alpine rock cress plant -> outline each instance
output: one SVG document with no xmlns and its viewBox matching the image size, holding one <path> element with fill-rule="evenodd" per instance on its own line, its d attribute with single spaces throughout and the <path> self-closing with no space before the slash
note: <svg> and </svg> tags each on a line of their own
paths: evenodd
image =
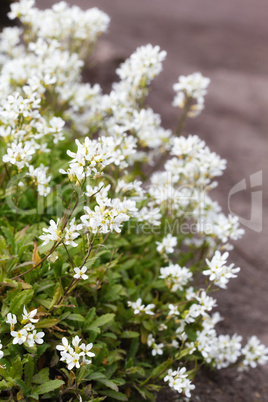
<svg viewBox="0 0 268 402">
<path fill-rule="evenodd" d="M 236 277 L 240 269 L 228 260 L 232 242 L 244 235 L 236 216 L 224 215 L 218 203 L 211 199 L 209 193 L 217 184 L 215 178 L 223 174 L 226 163 L 196 135 L 183 136 L 185 119 L 197 117 L 204 108 L 204 101 L 210 81 L 199 72 L 179 77 L 174 87 L 175 95 L 173 106 L 178 109 L 178 125 L 175 131 L 162 128 L 160 116 L 145 104 L 151 81 L 161 72 L 166 52 L 150 44 L 138 48 L 116 71 L 118 78 L 109 94 L 103 93 L 100 85 L 84 82 L 81 78 L 99 35 L 107 30 L 110 18 L 95 7 L 84 11 L 63 1 L 44 11 L 37 9 L 33 0 L 22 0 L 12 4 L 9 18 L 21 20 L 18 26 L 4 29 L 0 35 L 0 151 L 1 155 L 0 254 L 1 309 L 0 324 L 0 382 L 1 400 L 33 401 L 44 400 L 55 401 L 154 400 L 161 387 L 169 387 L 190 398 L 195 374 L 203 364 L 219 369 L 235 364 L 241 371 L 268 362 L 268 350 L 254 335 L 245 343 L 241 336 L 217 334 L 216 325 L 223 318 L 214 310 L 217 305 L 214 292 L 219 288 L 226 289 L 230 280 Z M 196 228 L 185 232 L 184 227 Z"/>
</svg>

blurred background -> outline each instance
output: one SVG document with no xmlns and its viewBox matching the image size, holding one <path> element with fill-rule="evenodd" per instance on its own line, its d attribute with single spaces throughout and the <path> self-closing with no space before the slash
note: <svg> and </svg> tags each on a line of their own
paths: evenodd
<svg viewBox="0 0 268 402">
<path fill-rule="evenodd" d="M 225 213 L 228 213 L 228 195 L 233 186 L 245 178 L 248 188 L 231 197 L 231 209 L 246 220 L 251 218 L 251 192 L 255 190 L 263 190 L 263 205 L 258 206 L 258 214 L 262 214 L 262 230 L 258 232 L 245 228 L 246 232 L 244 238 L 237 243 L 231 257 L 236 266 L 241 266 L 241 271 L 238 278 L 232 281 L 227 291 L 217 294 L 219 310 L 226 320 L 220 325 L 222 330 L 229 333 L 238 332 L 246 338 L 255 334 L 268 346 L 268 294 L 267 290 L 268 276 L 267 266 L 268 256 L 268 193 L 267 189 L 268 161 L 268 138 L 267 134 L 268 120 L 268 4 L 267 0 L 228 0 L 215 2 L 211 0 L 137 0 L 133 1 L 117 0 L 69 0 L 69 4 L 75 4 L 83 8 L 97 7 L 106 12 L 111 18 L 109 33 L 101 37 L 95 55 L 97 63 L 91 76 L 93 81 L 99 81 L 106 91 L 110 89 L 112 81 L 116 79 L 115 70 L 119 63 L 129 56 L 138 46 L 150 43 L 157 45 L 168 52 L 163 67 L 163 71 L 154 81 L 148 102 L 161 115 L 164 128 L 176 128 L 178 110 L 170 106 L 174 95 L 172 87 L 179 75 L 198 71 L 212 79 L 208 94 L 205 99 L 205 109 L 200 116 L 189 121 L 185 128 L 185 133 L 197 134 L 206 141 L 211 149 L 227 160 L 227 169 L 213 195 L 220 203 Z M 242 375 L 239 381 L 234 381 L 234 372 L 229 370 L 214 374 L 210 373 L 201 374 L 197 380 L 200 399 L 193 400 L 209 401 L 238 402 L 268 401 L 267 367 Z M 249 176 L 262 170 L 263 186 L 251 190 Z M 0 0 L 1 23 L 5 22 L 5 16 L 8 0 Z M 48 8 L 57 1 L 52 0 L 37 0 L 36 5 L 41 8 Z M 171 401 L 170 397 L 163 396 L 161 400 Z"/>
</svg>

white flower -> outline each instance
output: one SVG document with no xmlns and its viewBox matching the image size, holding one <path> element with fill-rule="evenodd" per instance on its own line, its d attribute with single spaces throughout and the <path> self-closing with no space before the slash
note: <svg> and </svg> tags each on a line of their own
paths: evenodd
<svg viewBox="0 0 268 402">
<path fill-rule="evenodd" d="M 148 305 L 144 308 L 144 312 L 149 315 L 154 315 L 154 312 L 150 311 L 156 306 L 154 304 L 150 304 Z"/>
<path fill-rule="evenodd" d="M 163 343 L 157 344 L 155 343 L 155 339 L 152 334 L 149 334 L 147 340 L 147 345 L 150 347 L 152 347 L 152 355 L 155 356 L 158 354 L 158 355 L 162 355 L 163 354 L 163 350 L 164 344 Z"/>
<path fill-rule="evenodd" d="M 37 323 L 39 320 L 40 319 L 36 319 L 32 318 L 37 314 L 37 309 L 35 309 L 31 311 L 28 313 L 24 305 L 23 312 L 23 321 L 21 322 L 25 322 L 29 321 L 33 323 Z"/>
<path fill-rule="evenodd" d="M 138 314 L 144 311 L 145 305 L 142 304 L 142 299 L 140 298 L 138 298 L 136 302 L 134 302 L 128 301 L 128 306 L 133 308 L 134 312 L 134 314 Z"/>
<path fill-rule="evenodd" d="M 66 353 L 66 362 L 68 366 L 68 370 L 72 370 L 73 367 L 79 368 L 80 366 L 80 354 L 74 353 L 72 354 Z"/>
<path fill-rule="evenodd" d="M 11 331 L 11 335 L 14 339 L 13 340 L 13 344 L 22 344 L 26 341 L 28 334 L 26 329 L 22 329 L 18 331 Z"/>
<path fill-rule="evenodd" d="M 163 323 L 162 323 L 158 326 L 158 330 L 161 331 L 163 331 L 167 329 L 168 328 L 167 325 L 166 325 Z"/>
<path fill-rule="evenodd" d="M 173 236 L 170 234 L 169 234 L 163 238 L 162 242 L 161 242 L 156 241 L 157 246 L 157 250 L 159 253 L 163 253 L 164 252 L 168 254 L 169 253 L 173 253 L 174 251 L 174 247 L 178 246 L 177 245 L 177 238 Z"/>
<path fill-rule="evenodd" d="M 49 122 L 51 128 L 48 130 L 53 134 L 54 138 L 53 142 L 56 144 L 60 141 L 64 140 L 65 138 L 63 134 L 62 133 L 65 122 L 59 117 L 53 117 Z"/>
<path fill-rule="evenodd" d="M 78 231 L 82 230 L 83 226 L 82 224 L 75 225 L 75 218 L 73 218 L 69 224 L 69 225 L 66 226 L 64 230 L 64 240 L 63 240 L 66 245 L 71 245 L 72 247 L 76 247 L 79 245 L 73 241 L 80 236 L 79 232 Z"/>
<path fill-rule="evenodd" d="M 46 229 L 47 228 L 43 228 L 43 232 L 44 232 L 48 233 L 40 236 L 39 237 L 40 239 L 44 241 L 42 245 L 46 245 L 47 244 L 51 241 L 60 241 L 61 239 L 61 234 L 62 234 L 60 229 L 58 229 L 58 224 L 59 226 L 60 219 L 58 218 L 56 223 L 55 221 L 51 219 L 50 222 L 50 226 Z"/>
<path fill-rule="evenodd" d="M 152 334 L 149 334 L 147 338 L 147 344 L 149 347 L 152 346 L 155 341 L 155 339 Z"/>
<path fill-rule="evenodd" d="M 4 354 L 2 350 L 1 351 L 2 347 L 2 343 L 0 341 L 0 360 L 4 355 Z M 0 367 L 2 368 L 1 364 Z"/>
<path fill-rule="evenodd" d="M 35 326 L 31 323 L 27 323 L 29 324 L 24 325 L 23 329 L 26 329 L 28 333 L 29 332 L 35 330 Z"/>
<path fill-rule="evenodd" d="M 171 304 L 168 305 L 169 311 L 168 315 L 171 316 L 176 316 L 180 315 L 180 312 L 178 310 L 178 306 Z"/>
<path fill-rule="evenodd" d="M 33 339 L 34 342 L 38 344 L 43 344 L 44 340 L 42 339 L 45 335 L 45 333 L 43 332 L 38 332 L 38 334 L 36 330 L 33 330 L 33 333 L 28 336 L 30 337 L 27 337 Z"/>
<path fill-rule="evenodd" d="M 88 279 L 88 275 L 85 274 L 86 270 L 87 272 L 87 268 L 88 267 L 84 266 L 80 268 L 77 268 L 79 267 L 74 268 L 75 274 L 73 277 L 77 279 L 81 279 L 85 280 Z"/>
<path fill-rule="evenodd" d="M 92 349 L 93 345 L 94 344 L 90 343 L 86 345 L 83 342 L 80 347 L 82 351 L 80 354 L 82 355 L 82 353 L 87 356 L 90 357 L 94 357 L 95 355 L 95 353 L 89 351 Z"/>
<path fill-rule="evenodd" d="M 163 350 L 164 344 L 162 343 L 159 344 L 153 343 L 152 348 L 152 355 L 154 356 L 158 355 L 162 355 L 163 354 Z"/>
<path fill-rule="evenodd" d="M 8 313 L 7 316 L 7 318 L 6 323 L 11 325 L 10 326 L 11 331 L 15 330 L 14 329 L 14 327 L 17 322 L 17 318 L 15 314 Z"/>
<path fill-rule="evenodd" d="M 155 306 L 154 304 L 150 304 L 145 307 L 144 303 L 143 305 L 142 303 L 142 299 L 140 298 L 138 298 L 136 302 L 134 302 L 128 301 L 128 306 L 133 308 L 135 314 L 145 313 L 149 315 L 153 315 L 155 314 L 151 311 Z"/>
<path fill-rule="evenodd" d="M 70 351 L 71 347 L 68 342 L 67 338 L 65 337 L 63 337 L 62 340 L 62 345 L 57 345 L 56 348 L 58 350 L 62 352 L 60 353 L 65 353 Z"/>
</svg>

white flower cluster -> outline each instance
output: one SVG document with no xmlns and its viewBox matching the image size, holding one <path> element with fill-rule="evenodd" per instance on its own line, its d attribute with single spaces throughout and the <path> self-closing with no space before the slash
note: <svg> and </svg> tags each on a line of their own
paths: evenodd
<svg viewBox="0 0 268 402">
<path fill-rule="evenodd" d="M 215 328 L 214 328 L 217 323 L 222 320 L 221 316 L 216 312 L 211 316 L 205 315 L 202 322 L 203 330 L 197 332 L 197 337 L 196 341 L 190 344 L 194 351 L 195 349 L 200 352 L 207 363 L 219 369 L 228 367 L 231 364 L 241 361 L 238 370 L 246 370 L 249 366 L 255 368 L 259 364 L 264 365 L 268 360 L 268 349 L 262 344 L 256 336 L 252 336 L 244 347 L 242 347 L 242 336 L 235 334 L 231 335 L 217 335 Z"/>
<path fill-rule="evenodd" d="M 150 44 L 137 48 L 136 52 L 132 54 L 130 58 L 125 61 L 116 71 L 116 72 L 131 94 L 133 90 L 136 91 L 149 85 L 153 78 L 161 72 L 162 68 L 162 62 L 166 56 L 166 51 L 160 51 L 159 45 L 154 47 Z"/>
<path fill-rule="evenodd" d="M 89 9 L 85 11 L 76 6 L 70 7 L 66 2 L 62 1 L 53 5 L 51 9 L 44 10 L 40 10 L 34 7 L 35 0 L 23 0 L 19 2 L 11 4 L 11 12 L 8 14 L 10 19 L 19 18 L 27 26 L 31 26 L 31 34 L 35 34 L 37 38 L 52 39 L 56 39 L 62 42 L 66 48 L 71 51 L 77 51 L 77 48 L 82 51 L 91 47 L 95 42 L 99 34 L 103 33 L 107 30 L 110 20 L 109 16 L 96 8 Z M 83 42 L 83 49 L 79 45 Z"/>
<path fill-rule="evenodd" d="M 211 364 L 218 369 L 224 368 L 237 361 L 241 354 L 241 345 L 242 337 L 236 334 L 231 335 L 221 335 L 217 336 L 215 329 L 207 327 L 202 331 L 197 333 L 197 350 L 199 350 L 207 363 Z"/>
<path fill-rule="evenodd" d="M 143 108 L 136 105 L 141 104 L 148 91 L 148 86 L 153 78 L 161 71 L 166 52 L 160 50 L 158 46 L 153 47 L 150 43 L 137 49 L 117 70 L 119 76 L 121 81 L 113 84 L 112 91 L 107 95 L 102 95 L 100 87 L 95 85 L 92 87 L 88 84 L 83 84 L 79 83 L 73 86 L 73 95 L 70 101 L 70 107 L 67 114 L 72 121 L 74 128 L 81 133 L 85 135 L 90 131 L 94 132 L 96 126 L 102 127 L 102 135 L 113 137 L 116 142 L 117 158 L 121 168 L 126 167 L 126 163 L 131 164 L 137 161 L 146 160 L 151 162 L 158 150 L 164 150 L 169 149 L 170 143 L 171 131 L 161 127 L 161 117 L 149 108 Z M 137 143 L 140 148 L 144 147 L 154 150 L 151 152 L 136 151 Z M 124 161 L 119 161 L 124 157 Z"/>
<path fill-rule="evenodd" d="M 216 251 L 211 261 L 210 262 L 207 258 L 206 261 L 209 268 L 203 272 L 204 275 L 209 276 L 210 281 L 212 281 L 221 288 L 226 289 L 230 278 L 234 278 L 237 277 L 236 273 L 240 272 L 240 267 L 234 268 L 234 264 L 226 265 L 229 254 L 230 253 L 226 252 L 222 255 L 219 251 Z"/>
<path fill-rule="evenodd" d="M 193 182 L 197 185 L 209 185 L 212 178 L 222 175 L 223 171 L 226 167 L 226 160 L 222 159 L 215 153 L 210 151 L 210 150 L 205 144 L 205 142 L 195 135 L 190 135 L 186 137 L 173 138 L 173 146 L 171 150 L 171 155 L 175 155 L 177 159 L 172 159 L 167 162 L 165 166 L 166 170 L 172 174 L 174 181 L 181 178 L 187 182 Z"/>
<path fill-rule="evenodd" d="M 72 339 L 72 344 L 69 344 L 67 338 L 63 337 L 62 340 L 62 345 L 56 345 L 56 349 L 60 351 L 61 356 L 60 360 L 66 363 L 68 370 L 72 370 L 74 367 L 79 368 L 83 365 L 87 365 L 93 362 L 86 357 L 92 358 L 96 355 L 91 351 L 93 344 L 91 343 L 87 344 L 83 343 L 79 343 L 83 340 L 76 336 Z"/>
<path fill-rule="evenodd" d="M 147 340 L 147 345 L 152 348 L 152 355 L 154 356 L 158 355 L 162 355 L 163 354 L 163 350 L 164 344 L 162 343 L 156 344 L 155 339 L 152 334 L 149 334 Z"/>
<path fill-rule="evenodd" d="M 141 109 L 140 111 L 134 110 L 132 124 L 132 128 L 136 135 L 139 140 L 139 144 L 143 147 L 149 147 L 147 148 L 157 149 L 162 147 L 167 149 L 170 146 L 171 130 L 165 130 L 161 125 L 161 118 L 159 114 L 154 113 L 152 109 L 148 108 L 149 109 Z"/>
<path fill-rule="evenodd" d="M 7 316 L 6 323 L 10 325 L 11 336 L 13 337 L 13 344 L 18 344 L 20 345 L 24 343 L 29 347 L 34 347 L 35 344 L 41 344 L 44 342 L 43 338 L 45 334 L 44 332 L 37 332 L 34 324 L 40 320 L 35 318 L 37 313 L 37 309 L 32 310 L 28 313 L 24 305 L 23 314 L 21 324 L 24 326 L 19 330 L 14 332 L 14 328 L 17 323 L 17 318 L 15 314 L 8 313 Z"/>
<path fill-rule="evenodd" d="M 81 220 L 85 228 L 89 230 L 93 233 L 107 233 L 114 230 L 118 233 L 122 232 L 121 231 L 122 223 L 128 221 L 130 218 L 131 214 L 137 210 L 135 201 L 129 200 L 120 201 L 120 199 L 116 198 L 111 200 L 110 198 L 102 199 L 97 195 L 96 198 L 97 204 L 93 210 L 86 206 L 83 210 L 87 213 L 81 216 Z"/>
<path fill-rule="evenodd" d="M 51 189 L 49 186 L 50 180 L 51 180 L 51 176 L 47 176 L 48 167 L 45 167 L 42 163 L 39 167 L 35 168 L 31 164 L 29 167 L 29 172 L 25 175 L 29 175 L 33 181 L 36 186 L 37 184 L 37 190 L 40 196 L 46 196 L 50 193 Z"/>
<path fill-rule="evenodd" d="M 167 376 L 164 377 L 164 381 L 167 382 L 168 380 L 169 387 L 175 390 L 180 393 L 184 393 L 189 399 L 191 396 L 191 390 L 195 389 L 195 384 L 194 386 L 191 382 L 187 377 L 186 370 L 185 366 L 181 368 L 179 368 L 176 370 L 169 369 L 168 372 Z"/>
<path fill-rule="evenodd" d="M 68 174 L 70 180 L 76 179 L 79 182 L 85 178 L 90 176 L 94 173 L 95 174 L 113 161 L 113 157 L 111 151 L 113 148 L 113 141 L 112 137 L 102 137 L 98 140 L 90 140 L 87 136 L 82 144 L 77 138 L 75 141 L 78 148 L 76 153 L 72 152 L 68 150 L 67 153 L 73 160 L 68 164 L 70 165 L 67 171 L 60 169 L 60 173 L 64 174 Z"/>
<path fill-rule="evenodd" d="M 142 187 L 142 182 L 137 180 L 135 180 L 132 182 L 126 182 L 125 180 L 121 179 L 117 181 L 116 192 L 117 193 L 122 193 L 125 195 L 126 193 L 130 194 L 130 198 L 136 201 L 142 201 L 144 198 L 144 191 Z"/>
<path fill-rule="evenodd" d="M 173 101 L 173 106 L 178 107 L 183 109 L 188 105 L 188 111 L 187 115 L 190 117 L 196 117 L 204 108 L 204 97 L 207 92 L 207 88 L 210 83 L 210 79 L 203 76 L 200 72 L 196 72 L 187 76 L 180 75 L 178 79 L 178 83 L 174 84 L 173 88 L 176 93 L 176 95 Z"/>
<path fill-rule="evenodd" d="M 54 117 L 48 121 L 40 115 L 40 106 L 41 98 L 35 89 L 31 89 L 30 86 L 24 85 L 22 95 L 18 93 L 7 96 L 0 104 L 0 118 L 1 124 L 0 135 L 7 143 L 7 147 L 6 154 L 3 155 L 2 159 L 4 163 L 9 163 L 25 173 L 25 178 L 30 177 L 32 180 L 30 184 L 34 184 L 37 188 L 38 193 L 42 196 L 47 196 L 51 190 L 49 184 L 52 176 L 47 176 L 48 168 L 41 163 L 38 167 L 35 167 L 37 162 L 38 156 L 49 151 L 47 147 L 47 141 L 43 141 L 45 137 L 53 137 L 53 142 L 56 143 L 64 138 L 62 133 L 64 122 L 61 118 Z M 34 162 L 35 166 L 30 164 Z"/>
<path fill-rule="evenodd" d="M 179 288 L 179 290 L 183 290 L 183 287 L 186 286 L 189 281 L 192 277 L 192 273 L 188 268 L 184 267 L 182 267 L 178 264 L 174 264 L 170 263 L 168 267 L 164 267 L 160 268 L 160 272 L 161 274 L 158 278 L 164 279 L 168 287 L 170 287 L 172 292 L 176 292 Z"/>
<path fill-rule="evenodd" d="M 208 316 L 207 312 L 212 310 L 213 308 L 217 306 L 216 300 L 213 298 L 207 295 L 207 294 L 204 290 L 202 291 L 201 291 L 200 295 L 196 295 L 195 298 L 198 302 L 199 303 L 193 303 L 190 307 L 188 311 L 184 314 L 184 322 L 186 323 L 190 323 L 195 322 L 196 318 L 200 316 L 204 317 L 208 317 Z M 176 330 L 179 332 L 181 331 Z M 182 326 L 182 321 L 181 324 Z"/>
<path fill-rule="evenodd" d="M 154 315 L 154 312 L 150 311 L 156 306 L 154 304 L 150 304 L 146 306 L 143 303 L 142 305 L 142 300 L 143 299 L 139 298 L 134 302 L 128 301 L 128 306 L 132 308 L 134 310 L 134 314 L 136 315 L 139 314 L 144 313 L 148 315 Z"/>
<path fill-rule="evenodd" d="M 48 152 L 52 146 L 51 139 L 55 145 L 66 138 L 67 127 L 63 133 L 65 122 L 60 116 L 53 116 L 56 105 L 46 108 L 39 108 L 44 100 L 57 99 L 63 118 L 69 117 L 64 108 L 72 99 L 75 103 L 76 88 L 79 92 L 81 70 L 84 64 L 82 59 L 87 57 L 100 33 L 106 32 L 110 19 L 106 14 L 95 8 L 84 11 L 75 6 L 70 7 L 63 1 L 46 10 L 40 10 L 34 7 L 35 2 L 31 0 L 23 0 L 11 4 L 10 19 L 20 18 L 25 28 L 6 28 L 0 36 L 0 64 L 3 64 L 0 73 L 0 138 L 4 138 L 7 148 L 2 160 L 15 166 L 26 175 L 23 184 L 30 177 L 30 184 L 36 185 L 39 195 L 46 197 L 51 191 L 50 182 L 51 176 L 47 175 L 49 169 L 39 162 L 41 153 Z M 124 151 L 127 155 L 132 153 L 136 143 L 129 145 L 129 149 Z M 125 156 L 120 156 L 123 165 Z M 23 33 L 23 43 L 19 38 Z M 126 141 L 119 141 L 124 142 L 123 149 Z"/>
<path fill-rule="evenodd" d="M 257 364 L 263 365 L 267 363 L 268 359 L 268 348 L 264 346 L 266 345 L 261 344 L 259 340 L 256 336 L 252 336 L 248 341 L 248 342 L 242 350 L 242 354 L 244 358 L 242 363 L 244 368 L 248 368 L 249 366 L 253 368 L 257 367 Z"/>
<path fill-rule="evenodd" d="M 82 224 L 78 224 L 78 226 L 75 222 L 75 218 L 73 218 L 67 226 L 63 229 L 61 229 L 60 224 L 60 219 L 58 218 L 56 223 L 55 221 L 51 219 L 50 222 L 50 226 L 47 228 L 43 228 L 43 232 L 46 232 L 42 235 L 38 237 L 42 240 L 43 240 L 43 245 L 47 244 L 51 241 L 62 241 L 65 245 L 70 245 L 77 248 L 78 244 L 74 242 L 75 239 L 80 236 L 80 235 L 79 231 L 82 230 L 83 226 Z"/>
</svg>

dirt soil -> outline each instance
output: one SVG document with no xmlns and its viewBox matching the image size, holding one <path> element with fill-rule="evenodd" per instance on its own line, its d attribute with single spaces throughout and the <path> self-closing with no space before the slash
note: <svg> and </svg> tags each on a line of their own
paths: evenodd
<svg viewBox="0 0 268 402">
<path fill-rule="evenodd" d="M 165 128 L 175 128 L 177 119 L 176 110 L 170 105 L 173 98 L 172 84 L 177 80 L 178 75 L 200 71 L 212 80 L 206 100 L 206 110 L 197 118 L 190 121 L 185 129 L 187 133 L 197 134 L 206 141 L 211 149 L 227 159 L 228 166 L 219 186 L 214 192 L 214 197 L 219 200 L 225 212 L 228 213 L 228 193 L 234 185 L 245 178 L 249 188 L 231 197 L 231 209 L 241 217 L 249 220 L 251 212 L 251 193 L 248 176 L 261 170 L 263 174 L 263 187 L 256 188 L 263 191 L 263 206 L 255 204 L 254 208 L 261 215 L 263 226 L 260 232 L 245 228 L 246 233 L 243 239 L 238 242 L 232 254 L 232 261 L 242 268 L 238 278 L 232 280 L 228 290 L 218 293 L 218 309 L 225 318 L 219 329 L 226 333 L 240 333 L 246 339 L 255 333 L 268 347 L 268 295 L 267 291 L 268 229 L 268 196 L 267 191 L 268 155 L 268 139 L 267 135 L 268 119 L 268 26 L 267 22 L 268 0 L 227 0 L 223 1 L 201 0 L 72 0 L 71 2 L 85 8 L 96 6 L 109 14 L 111 18 L 110 32 L 101 38 L 96 54 L 99 65 L 95 72 L 95 78 L 108 90 L 112 80 L 116 78 L 114 71 L 118 64 L 135 50 L 137 46 L 149 43 L 157 44 L 168 52 L 163 71 L 155 81 L 150 96 L 149 103 L 162 117 Z M 268 367 L 266 366 L 238 375 L 235 369 L 228 369 L 217 372 L 203 371 L 195 379 L 196 389 L 190 401 L 213 402 L 268 402 Z M 168 391 L 160 394 L 157 401 L 176 401 L 176 395 Z M 36 0 L 39 7 L 49 7 L 57 1 L 49 0 Z"/>
</svg>

